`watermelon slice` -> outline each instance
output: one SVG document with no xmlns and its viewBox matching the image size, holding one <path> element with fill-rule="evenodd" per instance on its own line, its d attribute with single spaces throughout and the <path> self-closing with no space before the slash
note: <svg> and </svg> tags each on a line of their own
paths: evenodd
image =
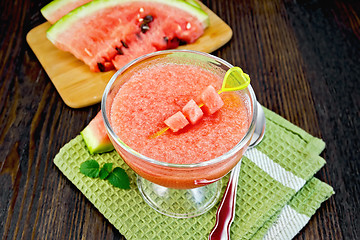
<svg viewBox="0 0 360 240">
<path fill-rule="evenodd" d="M 208 114 L 212 114 L 214 113 L 221 108 L 224 104 L 224 103 L 219 94 L 218 94 L 213 86 L 209 85 L 201 94 L 200 96 L 201 100 L 204 105 L 204 109 Z"/>
<path fill-rule="evenodd" d="M 52 24 L 53 24 L 68 13 L 74 9 L 87 3 L 93 0 L 54 0 L 45 6 L 40 10 L 45 19 Z"/>
<path fill-rule="evenodd" d="M 192 98 L 183 108 L 182 111 L 183 113 L 186 117 L 191 123 L 192 124 L 196 124 L 203 116 L 203 112 L 199 106 L 196 103 Z"/>
<path fill-rule="evenodd" d="M 91 154 L 100 153 L 111 151 L 114 149 L 114 148 L 107 134 L 106 129 L 104 125 L 101 111 L 100 111 L 81 132 L 80 134 L 81 134 L 89 151 Z"/>
<path fill-rule="evenodd" d="M 81 60 L 89 66 L 91 71 L 97 72 L 110 70 L 114 68 L 119 69 L 130 61 L 142 55 L 156 51 L 171 48 L 175 48 L 181 44 L 193 42 L 203 34 L 204 30 L 208 25 L 208 15 L 197 5 L 192 1 L 188 2 L 183 0 L 94 0 L 70 12 L 54 24 L 47 32 L 48 39 L 57 47 L 65 51 L 69 51 L 76 57 Z"/>
<path fill-rule="evenodd" d="M 187 125 L 190 123 L 188 121 L 182 112 L 179 111 L 173 115 L 165 120 L 164 123 L 174 132 L 176 132 L 182 129 Z"/>
<path fill-rule="evenodd" d="M 41 12 L 45 19 L 52 24 L 53 24 L 68 13 L 73 10 L 93 0 L 54 0 L 48 4 L 41 9 Z M 201 9 L 201 6 L 197 1 L 193 0 L 187 0 L 185 1 L 192 5 Z"/>
</svg>

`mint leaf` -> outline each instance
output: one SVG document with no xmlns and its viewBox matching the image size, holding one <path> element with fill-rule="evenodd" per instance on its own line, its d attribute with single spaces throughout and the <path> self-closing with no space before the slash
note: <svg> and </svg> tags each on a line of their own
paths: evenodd
<svg viewBox="0 0 360 240">
<path fill-rule="evenodd" d="M 84 162 L 80 165 L 80 172 L 89 177 L 94 178 L 98 177 L 99 173 L 99 165 L 97 161 L 93 160 L 88 160 Z"/>
<path fill-rule="evenodd" d="M 112 169 L 113 163 L 105 163 L 101 169 L 99 173 L 99 178 L 102 179 L 106 179 L 110 173 Z"/>
<path fill-rule="evenodd" d="M 125 171 L 125 170 L 119 167 L 116 167 L 109 175 L 107 179 L 113 186 L 123 189 L 130 189 L 130 184 L 128 176 Z"/>
<path fill-rule="evenodd" d="M 125 170 L 119 167 L 114 168 L 112 172 L 113 163 L 105 163 L 101 169 L 100 171 L 100 168 L 99 163 L 95 160 L 91 159 L 84 162 L 80 165 L 80 172 L 89 177 L 94 178 L 98 177 L 101 179 L 106 179 L 114 186 L 123 189 L 130 189 L 130 182 L 128 176 L 125 171 Z"/>
</svg>

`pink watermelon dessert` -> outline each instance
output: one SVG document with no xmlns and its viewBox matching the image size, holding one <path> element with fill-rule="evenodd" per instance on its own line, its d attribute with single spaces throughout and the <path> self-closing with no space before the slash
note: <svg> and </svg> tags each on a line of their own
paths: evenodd
<svg viewBox="0 0 360 240">
<path fill-rule="evenodd" d="M 240 142 L 250 140 L 252 119 L 250 102 L 246 95 L 240 92 L 228 92 L 214 95 L 213 98 L 204 98 L 207 104 L 212 106 L 221 105 L 215 112 L 199 114 L 197 104 L 192 100 L 203 93 L 207 96 L 214 93 L 206 88 L 220 89 L 223 78 L 213 72 L 192 64 L 166 63 L 161 63 L 162 58 L 156 59 L 147 62 L 128 73 L 124 73 L 126 80 L 118 80 L 125 83 L 117 90 L 111 92 L 111 99 L 109 103 L 103 103 L 102 109 L 106 108 L 104 115 L 110 138 L 116 149 L 131 168 L 142 177 L 157 184 L 170 188 L 187 189 L 197 187 L 203 183 L 209 183 L 222 177 L 236 165 L 246 148 L 248 142 L 244 142 L 240 149 L 233 150 Z M 154 138 L 148 136 L 151 136 L 168 125 L 173 131 L 168 131 Z M 186 109 L 198 111 L 194 115 L 194 123 L 189 124 L 189 115 Z M 221 98 L 223 105 L 219 103 L 217 97 Z M 233 151 L 233 153 L 225 157 L 223 156 Z M 205 110 L 204 106 L 199 111 Z M 197 165 L 200 167 L 188 167 Z M 218 161 L 219 157 L 223 161 Z"/>
<path fill-rule="evenodd" d="M 91 71 L 98 72 L 102 72 L 114 69 L 119 69 L 132 60 L 142 55 L 164 49 L 175 48 L 181 44 L 192 43 L 202 35 L 209 22 L 208 16 L 195 1 L 175 0 L 95 0 L 75 9 L 56 22 L 47 32 L 47 38 L 57 47 L 62 50 L 69 52 L 89 66 Z"/>
</svg>

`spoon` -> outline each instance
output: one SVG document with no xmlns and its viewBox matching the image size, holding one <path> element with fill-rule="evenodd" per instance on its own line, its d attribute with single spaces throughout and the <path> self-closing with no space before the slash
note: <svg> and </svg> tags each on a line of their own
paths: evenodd
<svg viewBox="0 0 360 240">
<path fill-rule="evenodd" d="M 237 164 L 234 168 L 231 173 L 229 179 L 225 192 L 219 207 L 216 214 L 216 223 L 209 236 L 209 240 L 220 240 L 230 239 L 230 227 L 234 219 L 235 213 L 236 193 L 240 171 L 241 161 Z M 248 149 L 252 148 L 259 144 L 263 138 L 265 131 L 265 116 L 261 106 L 257 101 L 257 109 L 258 113 L 254 132 L 253 136 L 248 147 Z"/>
</svg>

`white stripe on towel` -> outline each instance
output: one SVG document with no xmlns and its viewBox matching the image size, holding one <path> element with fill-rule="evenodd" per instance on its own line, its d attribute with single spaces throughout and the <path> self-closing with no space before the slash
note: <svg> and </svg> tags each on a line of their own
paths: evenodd
<svg viewBox="0 0 360 240">
<path fill-rule="evenodd" d="M 299 213 L 288 205 L 286 205 L 282 210 L 278 218 L 274 224 L 269 229 L 267 233 L 264 237 L 263 240 L 279 240 L 277 239 L 285 240 L 289 240 L 293 239 L 303 227 L 307 224 L 310 219 L 311 218 L 303 214 Z"/>
<path fill-rule="evenodd" d="M 294 189 L 296 192 L 302 188 L 306 182 L 305 180 L 299 177 L 298 177 L 291 172 L 287 171 L 277 163 L 276 163 L 263 153 L 255 148 L 254 148 L 247 150 L 244 155 L 248 158 L 255 164 L 268 174 L 273 178 L 285 186 Z"/>
</svg>

